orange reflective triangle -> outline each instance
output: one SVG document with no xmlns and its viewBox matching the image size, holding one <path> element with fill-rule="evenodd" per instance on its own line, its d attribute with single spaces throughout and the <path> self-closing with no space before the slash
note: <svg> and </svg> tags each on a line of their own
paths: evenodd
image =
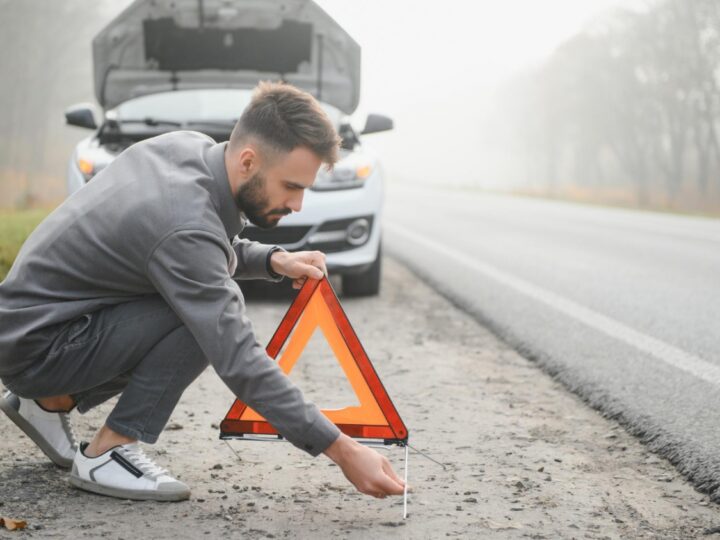
<svg viewBox="0 0 720 540">
<path fill-rule="evenodd" d="M 276 359 L 287 340 L 287 345 L 279 361 L 280 368 L 289 375 L 315 330 L 319 328 L 330 346 L 355 394 L 360 405 L 321 411 L 348 436 L 359 438 L 382 439 L 387 443 L 407 442 L 408 432 L 357 337 L 328 280 L 324 276 L 322 280 L 307 280 L 281 322 L 266 349 L 269 356 Z M 240 400 L 236 400 L 221 424 L 221 439 L 246 435 L 262 435 L 277 434 L 276 430 L 259 414 Z"/>
</svg>

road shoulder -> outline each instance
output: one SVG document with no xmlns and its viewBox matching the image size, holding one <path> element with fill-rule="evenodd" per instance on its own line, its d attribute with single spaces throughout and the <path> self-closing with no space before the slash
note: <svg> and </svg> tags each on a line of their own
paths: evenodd
<svg viewBox="0 0 720 540">
<path fill-rule="evenodd" d="M 667 461 L 655 456 L 614 422 L 604 418 L 448 302 L 394 260 L 386 259 L 382 295 L 375 299 L 341 300 L 353 325 L 411 433 L 411 444 L 446 464 L 444 468 L 411 452 L 409 520 L 403 521 L 401 499 L 376 500 L 359 495 L 347 484 L 340 471 L 322 456 L 314 459 L 283 443 L 220 442 L 215 429 L 233 398 L 211 369 L 188 389 L 160 441 L 147 452 L 193 487 L 192 500 L 176 504 L 121 501 L 76 491 L 66 483 L 66 474 L 54 468 L 6 418 L 0 418 L 0 515 L 28 520 L 33 537 L 133 537 L 140 531 L 152 538 L 185 538 L 234 534 L 247 538 L 324 538 L 332 535 L 347 538 L 387 537 L 422 538 L 482 536 L 504 538 L 690 538 L 720 524 L 717 506 L 692 488 Z M 323 399 L 323 404 L 340 405 L 346 396 L 340 372 L 322 368 L 331 358 L 320 337 L 314 336 L 306 363 L 302 358 L 292 375 L 311 398 Z M 287 307 L 289 300 L 251 301 L 248 312 L 262 341 L 267 342 Z M 109 410 L 110 403 L 74 420 L 83 439 L 87 439 Z M 402 450 L 391 448 L 384 451 L 398 470 L 402 470 Z"/>
</svg>

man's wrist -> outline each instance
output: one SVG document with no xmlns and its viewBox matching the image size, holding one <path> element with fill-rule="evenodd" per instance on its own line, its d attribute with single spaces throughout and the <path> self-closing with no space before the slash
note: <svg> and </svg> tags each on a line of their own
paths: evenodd
<svg viewBox="0 0 720 540">
<path fill-rule="evenodd" d="M 348 455 L 354 450 L 354 446 L 358 444 L 345 434 L 341 433 L 337 438 L 323 453 L 334 462 L 340 466 L 346 460 Z"/>
<path fill-rule="evenodd" d="M 281 279 L 284 275 L 277 271 L 273 265 L 273 256 L 279 253 L 286 253 L 286 250 L 278 246 L 274 246 L 268 253 L 266 261 L 266 265 L 267 271 L 271 278 L 277 280 Z"/>
</svg>

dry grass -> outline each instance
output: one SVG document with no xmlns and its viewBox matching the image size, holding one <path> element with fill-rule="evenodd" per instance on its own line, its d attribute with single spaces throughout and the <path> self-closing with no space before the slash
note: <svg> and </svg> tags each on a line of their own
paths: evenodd
<svg viewBox="0 0 720 540">
<path fill-rule="evenodd" d="M 24 241 L 35 228 L 51 211 L 47 209 L 33 209 L 35 210 L 11 211 L 0 211 L 0 281 L 4 279 Z"/>
<path fill-rule="evenodd" d="M 687 193 L 680 193 L 671 199 L 661 192 L 648 195 L 645 201 L 639 202 L 635 192 L 629 188 L 583 188 L 575 186 L 560 186 L 551 191 L 545 188 L 538 189 L 524 188 L 512 189 L 511 193 L 517 195 L 542 198 L 561 200 L 586 204 L 679 214 L 720 218 L 720 195 L 715 192 L 703 197 L 689 189 Z"/>
</svg>

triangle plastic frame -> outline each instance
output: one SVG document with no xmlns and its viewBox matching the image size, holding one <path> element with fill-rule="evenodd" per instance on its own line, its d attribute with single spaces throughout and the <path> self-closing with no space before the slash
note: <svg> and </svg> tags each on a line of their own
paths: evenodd
<svg viewBox="0 0 720 540">
<path fill-rule="evenodd" d="M 360 423 L 348 422 L 335 422 L 338 428 L 348 436 L 359 439 L 381 440 L 383 444 L 393 444 L 406 445 L 408 438 L 408 431 L 380 380 L 345 313 L 327 278 L 323 276 L 321 280 L 307 280 L 292 303 L 266 348 L 267 353 L 271 358 L 276 359 L 306 309 L 316 295 L 320 296 L 329 313 L 363 380 L 369 389 L 379 409 L 379 416 L 384 417 L 385 422 Z M 256 413 L 237 398 L 221 423 L 220 439 L 233 439 L 256 436 L 262 439 L 272 435 L 280 436 L 270 423 Z M 329 417 L 331 411 L 322 411 Z"/>
</svg>

